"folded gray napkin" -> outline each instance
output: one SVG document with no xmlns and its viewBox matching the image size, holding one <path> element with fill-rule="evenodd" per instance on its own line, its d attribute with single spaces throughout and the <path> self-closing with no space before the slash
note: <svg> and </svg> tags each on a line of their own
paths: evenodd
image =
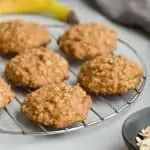
<svg viewBox="0 0 150 150">
<path fill-rule="evenodd" d="M 150 0 L 88 0 L 94 7 L 99 9 L 99 11 L 100 11 L 108 17 L 120 23 L 122 23 L 129 26 L 137 26 L 141 27 L 147 31 L 150 32 Z"/>
</svg>

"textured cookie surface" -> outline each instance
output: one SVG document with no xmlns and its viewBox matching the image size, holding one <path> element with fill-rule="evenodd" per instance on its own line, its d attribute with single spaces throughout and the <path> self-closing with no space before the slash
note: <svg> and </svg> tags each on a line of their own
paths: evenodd
<svg viewBox="0 0 150 150">
<path fill-rule="evenodd" d="M 14 99 L 15 95 L 11 90 L 10 86 L 6 83 L 5 82 L 0 76 L 0 108 L 2 108 L 6 106 L 8 104 Z"/>
<path fill-rule="evenodd" d="M 136 88 L 136 87 L 139 83 L 143 74 L 143 70 L 134 62 L 125 58 L 124 56 L 109 56 L 105 57 L 99 56 L 93 60 L 85 63 L 82 67 L 79 74 L 78 79 L 79 82 L 81 86 L 90 91 L 94 93 L 106 94 L 119 94 L 126 93 L 128 90 Z"/>
<path fill-rule="evenodd" d="M 86 117 L 91 106 L 91 97 L 87 96 L 86 92 L 82 90 L 82 88 L 76 85 L 77 86 L 72 86 L 63 83 L 59 84 L 53 84 L 45 86 L 29 94 L 25 99 L 21 106 L 21 110 L 25 115 L 28 118 L 34 121 L 42 124 L 48 126 L 53 126 L 57 128 L 64 128 L 84 120 Z"/>
<path fill-rule="evenodd" d="M 38 88 L 46 84 L 51 83 L 57 83 L 63 81 L 68 78 L 68 64 L 66 60 L 58 54 L 49 50 L 50 49 L 43 48 L 39 48 L 41 49 L 33 49 L 29 52 L 31 53 L 25 52 L 17 56 L 10 60 L 6 66 L 5 73 L 6 77 L 16 85 L 18 86 L 25 87 L 34 88 Z"/>
<path fill-rule="evenodd" d="M 64 53 L 77 59 L 86 59 L 93 58 L 99 55 L 107 55 L 111 53 L 116 49 L 117 43 L 117 36 L 116 32 L 112 29 L 102 24 L 90 23 L 88 24 L 84 24 L 76 25 L 67 30 L 62 36 L 60 36 L 57 42 L 60 48 Z"/>
<path fill-rule="evenodd" d="M 11 20 L 13 21 L 9 21 L 1 23 L 0 24 L 0 52 L 4 53 L 8 53 L 15 54 L 20 53 L 26 49 L 38 47 L 42 46 L 47 45 L 50 41 L 51 40 L 48 32 L 46 28 L 36 23 L 24 21 L 22 20 Z"/>
</svg>

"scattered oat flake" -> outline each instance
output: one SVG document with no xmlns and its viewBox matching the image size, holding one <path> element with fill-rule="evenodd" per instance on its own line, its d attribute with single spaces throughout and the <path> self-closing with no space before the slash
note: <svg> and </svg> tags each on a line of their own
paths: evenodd
<svg viewBox="0 0 150 150">
<path fill-rule="evenodd" d="M 138 146 L 140 150 L 150 150 L 150 126 L 146 127 L 146 128 L 141 130 L 138 137 L 136 137 L 137 145 Z"/>
</svg>

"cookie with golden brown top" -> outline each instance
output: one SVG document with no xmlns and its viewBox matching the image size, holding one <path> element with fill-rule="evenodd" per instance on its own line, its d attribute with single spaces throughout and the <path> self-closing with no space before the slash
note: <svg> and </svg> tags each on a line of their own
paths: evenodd
<svg viewBox="0 0 150 150">
<path fill-rule="evenodd" d="M 91 99 L 82 88 L 77 85 L 75 86 L 67 85 L 64 83 L 60 83 L 62 84 L 55 84 L 47 85 L 29 94 L 25 99 L 21 106 L 21 110 L 27 118 L 38 123 L 40 123 L 46 126 L 52 126 L 58 128 L 64 128 L 74 124 L 82 121 L 85 120 L 89 110 L 91 106 Z"/>
<path fill-rule="evenodd" d="M 65 54 L 70 56 L 74 58 L 82 60 L 83 59 L 88 59 L 93 58 L 97 56 L 105 55 L 109 55 L 111 53 L 116 49 L 117 45 L 117 36 L 116 31 L 102 24 L 94 23 L 89 23 L 87 24 L 83 24 L 75 25 L 67 30 L 64 34 L 60 36 L 57 42 L 60 48 Z"/>
<path fill-rule="evenodd" d="M 6 106 L 8 104 L 14 99 L 15 95 L 11 90 L 10 86 L 6 83 L 5 82 L 0 76 L 0 108 L 2 108 Z"/>
<path fill-rule="evenodd" d="M 56 53 L 45 48 L 37 48 L 39 49 L 34 49 L 30 50 L 30 53 L 28 52 L 27 51 L 17 56 L 10 60 L 6 66 L 5 71 L 6 78 L 13 82 L 16 86 L 26 87 L 35 89 L 47 84 L 57 83 L 63 81 L 68 78 L 68 63 L 63 57 Z"/>
<path fill-rule="evenodd" d="M 82 87 L 83 87 L 89 91 L 94 93 L 101 94 L 109 95 L 114 94 L 122 94 L 127 92 L 128 90 L 136 88 L 136 87 L 139 83 L 141 80 L 142 75 L 143 77 L 143 71 L 140 66 L 139 66 L 134 62 L 133 61 L 128 59 L 123 56 L 119 55 L 120 56 L 111 56 L 103 57 L 105 56 L 100 56 L 91 61 L 86 62 L 82 67 L 78 76 L 78 81 Z"/>
<path fill-rule="evenodd" d="M 39 24 L 31 22 L 29 22 L 21 20 L 10 20 L 12 21 L 8 21 L 0 23 L 0 52 L 3 53 L 17 54 L 20 53 L 26 49 L 34 48 L 38 47 L 45 46 L 51 41 L 51 39 L 47 30 L 45 27 Z"/>
</svg>

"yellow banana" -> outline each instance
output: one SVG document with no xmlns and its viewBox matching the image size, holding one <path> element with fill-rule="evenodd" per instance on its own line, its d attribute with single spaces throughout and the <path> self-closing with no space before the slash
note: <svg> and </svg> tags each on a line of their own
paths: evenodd
<svg viewBox="0 0 150 150">
<path fill-rule="evenodd" d="M 78 20 L 75 14 L 71 9 L 66 6 L 63 5 L 59 3 L 54 0 L 0 0 L 0 14 L 4 14 L 19 13 L 46 13 L 50 14 L 59 19 L 67 22 L 74 23 L 78 23 Z"/>
</svg>

